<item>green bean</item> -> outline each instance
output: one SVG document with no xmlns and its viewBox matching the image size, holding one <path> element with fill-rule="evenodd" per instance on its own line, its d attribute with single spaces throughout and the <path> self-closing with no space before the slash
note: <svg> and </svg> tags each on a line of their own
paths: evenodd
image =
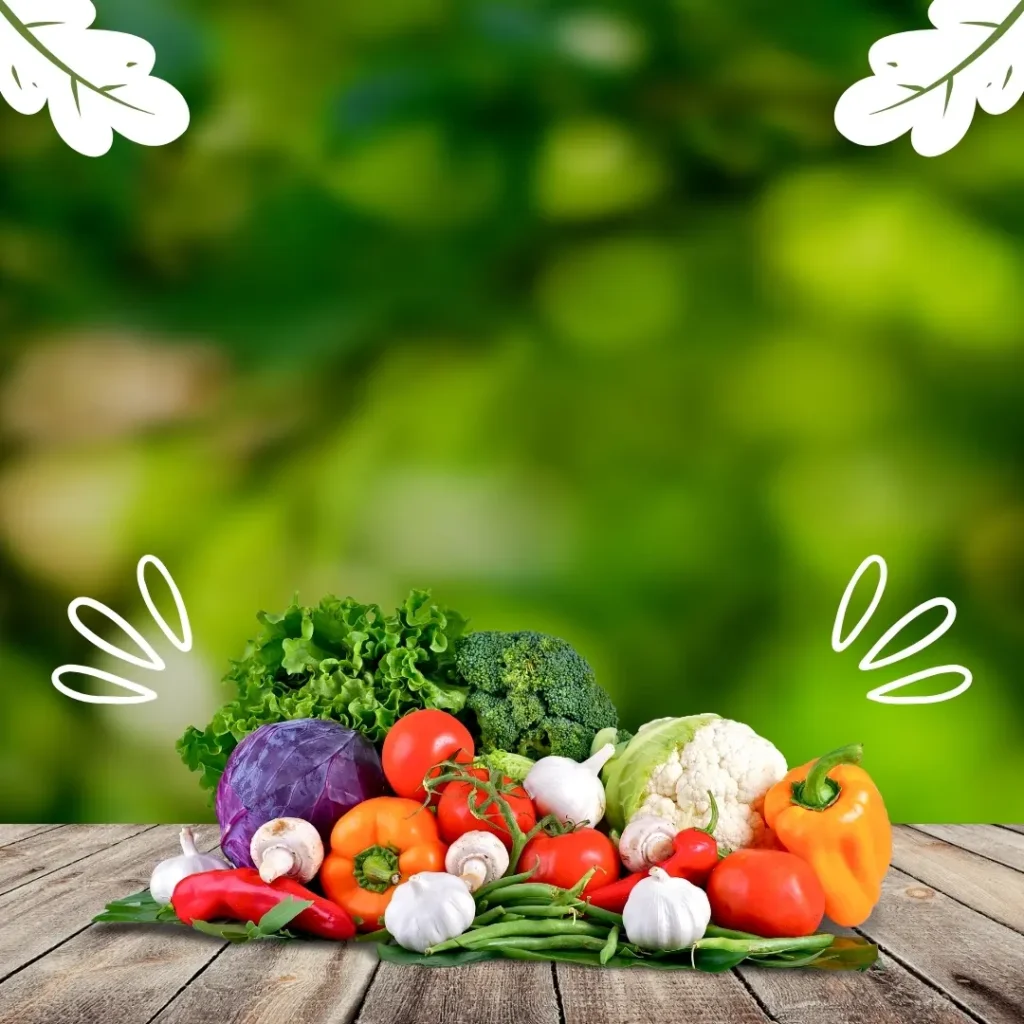
<svg viewBox="0 0 1024 1024">
<path fill-rule="evenodd" d="M 547 962 L 557 961 L 597 967 L 601 966 L 598 954 L 580 951 L 559 951 L 553 955 L 546 953 L 507 945 L 493 947 L 495 951 L 510 959 Z"/>
<path fill-rule="evenodd" d="M 540 905 L 516 902 L 509 905 L 507 911 L 514 911 L 518 916 L 541 918 L 576 917 L 580 916 L 580 912 L 572 906 L 561 906 L 544 904 Z M 500 906 L 493 909 L 506 911 L 505 907 Z"/>
<path fill-rule="evenodd" d="M 485 899 L 492 893 L 527 880 L 534 874 L 536 868 L 529 871 L 516 874 L 497 879 L 487 884 L 480 887 L 474 894 L 475 899 L 479 902 L 480 900 Z"/>
<path fill-rule="evenodd" d="M 499 906 L 477 915 L 474 919 L 473 926 L 481 926 L 489 924 L 504 916 L 506 912 L 503 907 Z"/>
<path fill-rule="evenodd" d="M 517 900 L 526 900 L 537 902 L 550 903 L 565 891 L 556 887 L 542 883 L 529 883 L 512 885 L 491 894 L 486 899 L 487 906 L 506 903 Z"/>
<path fill-rule="evenodd" d="M 763 938 L 751 939 L 703 938 L 694 943 L 694 948 L 714 949 L 750 955 L 761 955 L 793 951 L 807 951 L 824 949 L 833 943 L 834 936 L 826 934 L 795 938 Z"/>
<path fill-rule="evenodd" d="M 532 920 L 510 921 L 506 920 L 477 929 L 472 929 L 460 935 L 429 948 L 428 953 L 435 953 L 462 948 L 473 948 L 479 943 L 495 938 L 523 935 L 537 937 L 561 934 L 607 938 L 607 929 L 580 921 L 556 920 Z"/>
<path fill-rule="evenodd" d="M 622 915 L 602 908 L 593 906 L 589 903 L 585 901 L 577 901 L 572 905 L 585 916 L 612 925 L 617 925 L 621 926 L 623 922 Z"/>
<path fill-rule="evenodd" d="M 502 951 L 508 948 L 535 950 L 557 949 L 586 950 L 599 952 L 605 948 L 606 940 L 596 937 L 569 935 L 543 937 L 525 936 L 515 936 L 491 939 L 474 946 L 475 951 L 483 949 Z"/>
<path fill-rule="evenodd" d="M 392 938 L 391 934 L 385 929 L 380 929 L 375 931 L 358 935 L 355 939 L 356 942 L 366 942 L 385 943 L 389 942 Z"/>
<path fill-rule="evenodd" d="M 599 959 L 602 965 L 606 964 L 609 959 L 614 956 L 617 950 L 620 931 L 619 925 L 614 925 L 610 931 L 606 942 L 600 951 Z"/>
</svg>

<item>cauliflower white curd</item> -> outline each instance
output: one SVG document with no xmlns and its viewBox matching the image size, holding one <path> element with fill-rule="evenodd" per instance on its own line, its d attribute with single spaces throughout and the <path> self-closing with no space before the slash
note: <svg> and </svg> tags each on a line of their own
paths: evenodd
<svg viewBox="0 0 1024 1024">
<path fill-rule="evenodd" d="M 710 790 L 719 809 L 714 838 L 726 851 L 766 844 L 769 840 L 762 812 L 765 792 L 785 776 L 788 767 L 781 751 L 746 724 L 709 714 L 683 718 L 659 719 L 642 726 L 611 763 L 604 774 L 609 804 L 609 820 L 618 828 L 640 816 L 660 815 L 680 828 L 707 826 L 711 815 Z"/>
</svg>

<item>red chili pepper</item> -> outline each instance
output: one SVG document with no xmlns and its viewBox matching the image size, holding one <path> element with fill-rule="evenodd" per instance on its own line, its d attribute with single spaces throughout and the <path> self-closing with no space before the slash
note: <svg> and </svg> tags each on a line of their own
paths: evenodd
<svg viewBox="0 0 1024 1024">
<path fill-rule="evenodd" d="M 673 851 L 668 858 L 656 865 L 672 877 L 683 878 L 701 887 L 705 885 L 712 870 L 719 863 L 718 846 L 712 834 L 717 823 L 718 811 L 713 795 L 709 792 L 712 814 L 708 825 L 705 829 L 691 828 L 680 831 L 673 839 Z M 608 885 L 599 888 L 583 897 L 593 905 L 620 914 L 633 888 L 649 874 L 648 870 L 636 872 Z"/>
<path fill-rule="evenodd" d="M 352 918 L 344 909 L 307 889 L 293 879 L 279 878 L 268 884 L 261 879 L 258 871 L 252 868 L 238 868 L 230 870 L 215 870 L 187 876 L 175 886 L 171 899 L 172 906 L 179 919 L 188 926 L 197 920 L 207 922 L 223 919 L 258 923 L 265 913 L 290 896 L 303 901 L 312 901 L 314 905 L 302 911 L 292 922 L 298 929 L 321 938 L 341 941 L 353 938 L 357 930 Z"/>
</svg>

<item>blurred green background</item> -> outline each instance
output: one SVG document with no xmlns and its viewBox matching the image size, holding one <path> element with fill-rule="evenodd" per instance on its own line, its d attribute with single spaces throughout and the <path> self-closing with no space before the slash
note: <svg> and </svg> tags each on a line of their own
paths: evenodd
<svg viewBox="0 0 1024 1024">
<path fill-rule="evenodd" d="M 210 820 L 205 797 L 172 748 L 186 724 L 202 725 L 226 696 L 218 680 L 256 628 L 255 612 L 335 592 L 392 606 L 416 585 L 484 627 L 541 629 L 567 637 L 590 659 L 630 728 L 652 717 L 711 710 L 747 721 L 797 762 L 858 739 L 897 821 L 1024 821 L 1024 492 L 1021 469 L 1024 434 L 1024 107 L 997 119 L 981 115 L 957 150 L 932 161 L 913 154 L 906 139 L 875 152 L 845 142 L 831 123 L 836 98 L 867 71 L 866 50 L 882 34 L 925 27 L 926 3 L 664 0 L 606 3 L 379 0 L 363 4 L 101 0 L 99 25 L 144 35 L 158 50 L 157 70 L 188 96 L 194 122 L 178 143 L 153 151 L 118 140 L 109 156 L 89 161 L 65 147 L 47 119 L 0 110 L 0 687 L 0 821 Z M 54 666 L 96 656 L 66 621 L 66 603 L 81 593 L 110 603 L 157 641 L 133 581 L 136 559 L 150 551 L 165 560 L 183 590 L 197 645 L 153 680 L 155 703 L 97 708 L 63 698 L 48 682 Z M 895 668 L 864 674 L 855 664 L 889 623 L 938 593 L 958 603 L 958 622 L 938 645 Z M 888 559 L 891 584 L 871 626 L 843 656 L 828 644 L 836 606 L 853 569 L 872 552 Z M 871 704 L 868 690 L 902 673 L 949 661 L 970 666 L 976 682 L 962 698 L 928 707 Z"/>
</svg>

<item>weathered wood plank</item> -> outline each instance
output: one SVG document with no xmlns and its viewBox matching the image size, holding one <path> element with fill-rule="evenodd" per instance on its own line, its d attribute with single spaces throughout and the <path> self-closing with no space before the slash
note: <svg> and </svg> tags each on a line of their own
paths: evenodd
<svg viewBox="0 0 1024 1024">
<path fill-rule="evenodd" d="M 997 826 L 999 827 L 1014 831 L 1019 833 L 1024 834 L 1024 825 L 1008 824 L 1006 825 Z"/>
<path fill-rule="evenodd" d="M 1012 868 L 1024 873 L 1024 835 L 1001 827 L 990 825 L 915 825 L 911 827 L 918 831 Z"/>
<path fill-rule="evenodd" d="M 1024 1017 L 1024 936 L 987 918 L 894 868 L 884 882 L 882 899 L 861 930 L 895 958 L 909 966 L 936 987 L 990 1024 L 1019 1024 Z"/>
<path fill-rule="evenodd" d="M 996 825 L 910 825 L 914 829 L 952 845 L 1006 865 L 1024 872 L 1024 835 Z"/>
<path fill-rule="evenodd" d="M 782 1024 L 972 1024 L 972 1019 L 893 960 L 882 954 L 879 967 L 863 973 L 773 970 L 741 966 L 738 971 L 774 1020 Z"/>
<path fill-rule="evenodd" d="M 24 838 L 38 833 L 55 830 L 64 827 L 60 824 L 0 824 L 0 847 L 19 841 Z"/>
<path fill-rule="evenodd" d="M 210 1022 L 231 1022 L 235 1024 L 277 1024 L 284 1021 L 299 1024 L 346 1024 L 353 1020 L 378 964 L 373 946 L 319 942 L 285 943 L 267 942 L 228 947 L 155 1018 L 152 1024 L 206 1024 Z M 118 1013 L 107 1018 L 118 1022 L 132 1020 Z"/>
<path fill-rule="evenodd" d="M 908 874 L 1019 932 L 1024 933 L 1024 873 L 980 857 L 964 849 L 913 829 L 898 826 L 893 835 L 894 865 Z"/>
<path fill-rule="evenodd" d="M 464 967 L 438 968 L 380 964 L 358 1018 L 359 1024 L 422 1024 L 429 1021 L 449 1024 L 559 1024 L 559 1013 L 551 967 L 547 964 L 509 961 L 489 961 Z"/>
<path fill-rule="evenodd" d="M 141 833 L 0 896 L 0 981 L 4 978 L 88 926 L 91 920 L 108 902 L 144 888 L 147 884 L 154 864 L 175 852 L 180 826 L 160 826 Z M 216 842 L 215 828 L 203 827 L 196 840 L 211 845 Z"/>
<path fill-rule="evenodd" d="M 656 1021 L 684 1020 L 689 1024 L 720 1024 L 723 1020 L 735 1024 L 766 1024 L 770 1021 L 738 978 L 732 974 L 710 975 L 691 972 L 658 972 L 639 969 L 607 970 L 574 965 L 556 964 L 556 977 L 565 1024 L 649 1024 Z"/>
<path fill-rule="evenodd" d="M 163 926 L 110 925 L 89 927 L 0 984 L 0 1024 L 53 1024 L 92 1024 L 97 1021 L 115 1021 L 119 1024 L 147 1024 L 226 943 L 211 937 Z M 191 1018 L 197 1022 L 233 1019 L 202 1016 Z"/>
<path fill-rule="evenodd" d="M 0 894 L 8 891 L 74 862 L 98 853 L 125 839 L 141 833 L 152 826 L 143 825 L 68 825 L 63 828 L 34 834 L 8 846 L 0 847 Z"/>
</svg>

